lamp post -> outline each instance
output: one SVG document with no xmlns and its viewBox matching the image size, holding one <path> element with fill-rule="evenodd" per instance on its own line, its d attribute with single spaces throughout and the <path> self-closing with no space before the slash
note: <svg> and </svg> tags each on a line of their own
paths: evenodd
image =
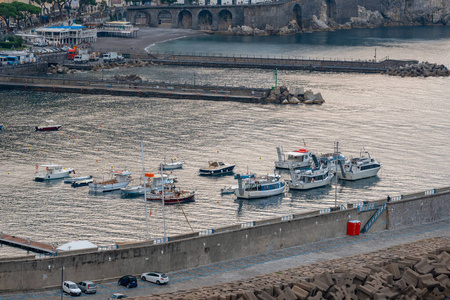
<svg viewBox="0 0 450 300">
<path fill-rule="evenodd" d="M 61 269 L 61 299 L 63 299 L 64 295 L 63 284 L 64 278 L 63 280 L 64 276 L 63 278 L 64 274 L 64 266 L 62 266 Z"/>
</svg>

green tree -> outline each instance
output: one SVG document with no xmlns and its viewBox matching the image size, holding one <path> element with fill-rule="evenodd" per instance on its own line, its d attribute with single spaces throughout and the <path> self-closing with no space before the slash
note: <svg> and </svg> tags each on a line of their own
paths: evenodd
<svg viewBox="0 0 450 300">
<path fill-rule="evenodd" d="M 0 17 L 4 22 L 5 23 L 8 30 L 10 29 L 10 18 L 16 18 L 18 14 L 18 12 L 16 8 L 10 3 L 0 3 Z"/>
<path fill-rule="evenodd" d="M 18 25 L 22 20 L 23 22 L 23 26 L 26 27 L 27 23 L 31 26 L 32 24 L 32 16 L 34 15 L 38 15 L 41 13 L 41 9 L 38 7 L 34 5 L 24 3 L 16 1 L 12 2 L 11 5 L 15 7 L 17 11 L 17 15 L 16 18 Z"/>
<path fill-rule="evenodd" d="M 79 14 L 80 16 L 85 7 L 92 6 L 98 5 L 97 4 L 96 0 L 79 0 L 78 16 Z"/>
</svg>

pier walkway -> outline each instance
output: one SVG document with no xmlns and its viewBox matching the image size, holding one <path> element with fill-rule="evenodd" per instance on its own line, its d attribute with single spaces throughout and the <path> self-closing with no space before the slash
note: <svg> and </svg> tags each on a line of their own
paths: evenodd
<svg viewBox="0 0 450 300">
<path fill-rule="evenodd" d="M 425 239 L 435 237 L 441 237 L 448 240 L 450 236 L 450 219 L 431 223 L 419 224 L 410 227 L 355 236 L 349 236 L 334 238 L 260 254 L 238 259 L 216 263 L 204 266 L 167 273 L 170 279 L 169 285 L 160 286 L 138 279 L 138 288 L 128 289 L 118 285 L 115 279 L 106 279 L 102 282 L 97 284 L 97 294 L 93 295 L 82 294 L 82 298 L 87 297 L 92 300 L 104 299 L 113 293 L 120 292 L 132 297 L 176 292 L 210 286 L 223 283 L 248 279 L 260 275 L 286 270 L 292 268 L 343 257 L 349 257 L 363 253 L 369 253 L 374 251 Z M 61 290 L 51 290 L 12 294 L 0 294 L 0 300 L 31 299 L 37 299 L 56 300 L 61 299 Z M 70 277 L 63 280 L 72 280 Z"/>
<path fill-rule="evenodd" d="M 2 232 L 0 232 L 0 244 L 4 244 L 6 245 L 24 249 L 26 250 L 35 252 L 40 253 L 44 253 L 54 255 L 56 252 L 53 246 L 51 245 L 33 241 L 28 238 L 22 238 L 14 236 L 9 235 Z"/>
</svg>

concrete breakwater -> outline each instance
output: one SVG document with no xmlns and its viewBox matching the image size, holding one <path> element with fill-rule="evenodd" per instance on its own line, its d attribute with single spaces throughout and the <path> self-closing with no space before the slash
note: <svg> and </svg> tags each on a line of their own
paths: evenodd
<svg viewBox="0 0 450 300">
<path fill-rule="evenodd" d="M 271 252 L 282 249 L 346 235 L 348 220 L 360 220 L 362 225 L 366 224 L 378 213 L 378 217 L 369 230 L 374 231 L 381 231 L 441 220 L 447 220 L 450 212 L 450 186 L 407 195 L 392 197 L 392 201 L 386 204 L 385 199 L 356 205 L 345 205 L 331 208 L 252 222 L 169 237 L 165 241 L 161 239 L 123 244 L 118 244 L 116 250 L 84 250 L 59 252 L 56 257 L 43 257 L 27 256 L 0 261 L 0 291 L 11 291 L 37 289 L 45 287 L 57 287 L 60 283 L 61 267 L 65 266 L 65 275 L 77 282 L 89 278 L 93 280 L 105 280 L 119 277 L 125 274 L 139 274 L 149 270 L 163 270 L 167 272 L 201 266 L 217 262 Z"/>
</svg>

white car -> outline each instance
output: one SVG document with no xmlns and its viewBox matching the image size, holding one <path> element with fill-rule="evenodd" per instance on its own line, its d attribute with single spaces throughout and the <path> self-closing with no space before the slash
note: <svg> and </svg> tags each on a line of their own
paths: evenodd
<svg viewBox="0 0 450 300">
<path fill-rule="evenodd" d="M 123 294 L 119 293 L 115 293 L 111 295 L 108 299 L 108 300 L 123 299 L 127 298 L 127 296 Z"/>
<path fill-rule="evenodd" d="M 144 281 L 146 281 L 158 284 L 166 284 L 170 281 L 169 280 L 168 276 L 163 273 L 159 272 L 147 272 L 149 273 L 144 273 L 141 275 L 141 279 Z"/>
<path fill-rule="evenodd" d="M 64 292 L 71 295 L 72 296 L 80 296 L 82 292 L 80 288 L 78 288 L 77 284 L 71 281 L 64 281 L 62 287 Z"/>
</svg>

